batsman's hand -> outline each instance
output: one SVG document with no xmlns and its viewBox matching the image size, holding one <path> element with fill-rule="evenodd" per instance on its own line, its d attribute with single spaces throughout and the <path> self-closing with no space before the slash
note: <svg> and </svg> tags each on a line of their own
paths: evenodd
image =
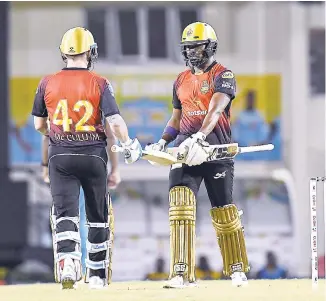
<svg viewBox="0 0 326 301">
<path fill-rule="evenodd" d="M 47 184 L 51 183 L 50 182 L 49 175 L 49 170 L 48 166 L 42 166 L 42 173 L 43 181 Z"/>
<path fill-rule="evenodd" d="M 127 164 L 131 164 L 137 161 L 141 158 L 142 152 L 142 148 L 137 138 L 133 139 L 129 139 L 126 143 L 120 143 L 124 150 L 124 155 L 125 163 Z"/>
<path fill-rule="evenodd" d="M 179 149 L 183 152 L 187 154 L 185 162 L 188 166 L 192 166 L 199 165 L 205 162 L 208 158 L 209 154 L 205 147 L 209 146 L 209 144 L 205 141 L 206 137 L 204 133 L 198 132 L 185 140 L 184 142 L 180 144 Z"/>
<path fill-rule="evenodd" d="M 163 139 L 161 139 L 156 143 L 147 145 L 145 148 L 145 150 L 149 151 L 153 150 L 154 151 L 165 151 L 167 147 L 167 141 Z M 152 161 L 148 160 L 149 163 L 153 165 L 159 165 L 159 164 Z"/>
<path fill-rule="evenodd" d="M 108 181 L 107 179 L 108 187 L 108 188 L 113 190 L 117 188 L 121 181 L 121 177 L 119 171 L 115 170 L 112 170 L 108 176 Z"/>
</svg>

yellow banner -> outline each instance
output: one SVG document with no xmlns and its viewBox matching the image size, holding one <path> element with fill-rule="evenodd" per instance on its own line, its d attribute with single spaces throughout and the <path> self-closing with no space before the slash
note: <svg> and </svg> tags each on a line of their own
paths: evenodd
<svg viewBox="0 0 326 301">
<path fill-rule="evenodd" d="M 246 96 L 249 91 L 256 91 L 256 106 L 268 123 L 281 114 L 281 77 L 277 74 L 267 74 L 265 75 L 240 75 L 236 76 L 237 84 L 237 94 L 232 106 L 232 119 L 237 116 L 239 112 L 245 108 L 246 100 Z M 112 76 L 108 75 L 107 77 L 111 82 L 114 88 L 117 101 L 121 106 L 125 101 L 138 100 L 143 97 L 152 101 L 158 100 L 164 101 L 169 109 L 172 110 L 172 86 L 176 76 L 172 75 L 152 76 L 154 75 L 138 75 Z M 11 79 L 10 84 L 10 98 L 11 118 L 14 124 L 19 128 L 24 127 L 31 113 L 35 94 L 37 86 L 41 78 L 27 77 L 16 77 Z"/>
</svg>

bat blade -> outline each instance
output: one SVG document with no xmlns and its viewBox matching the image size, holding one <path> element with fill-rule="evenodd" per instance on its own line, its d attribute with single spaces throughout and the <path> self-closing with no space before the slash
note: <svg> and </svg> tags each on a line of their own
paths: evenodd
<svg viewBox="0 0 326 301">
<path fill-rule="evenodd" d="M 148 150 L 143 150 L 142 155 L 142 159 L 143 159 L 154 162 L 162 166 L 169 166 L 175 163 L 177 163 L 177 159 L 173 156 L 172 155 L 165 152 L 160 151 Z"/>
</svg>

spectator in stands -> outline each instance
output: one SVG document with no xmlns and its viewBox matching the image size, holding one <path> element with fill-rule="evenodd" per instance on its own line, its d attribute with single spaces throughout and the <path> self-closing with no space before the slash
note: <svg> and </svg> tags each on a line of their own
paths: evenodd
<svg viewBox="0 0 326 301">
<path fill-rule="evenodd" d="M 156 195 L 155 197 L 154 195 L 152 202 L 154 206 L 161 207 L 163 204 L 163 200 L 161 196 L 160 195 Z"/>
<path fill-rule="evenodd" d="M 152 280 L 156 281 L 161 280 L 167 280 L 169 275 L 166 273 L 164 271 L 165 262 L 163 258 L 158 258 L 156 262 L 156 267 L 155 272 L 149 274 L 145 276 L 145 280 Z"/>
<path fill-rule="evenodd" d="M 280 117 L 276 117 L 272 122 L 270 125 L 270 127 L 267 139 L 264 143 L 266 144 L 271 143 L 275 146 L 273 151 L 268 153 L 268 156 L 266 156 L 266 159 L 272 161 L 277 160 L 281 160 L 282 155 L 281 142 L 282 144 L 281 129 L 280 131 L 281 122 Z"/>
<path fill-rule="evenodd" d="M 221 273 L 217 272 L 215 272 L 211 269 L 209 264 L 208 259 L 206 256 L 200 256 L 197 268 L 196 269 L 196 277 L 197 279 L 206 280 L 214 280 L 221 279 Z"/>
<path fill-rule="evenodd" d="M 262 115 L 256 107 L 256 92 L 253 90 L 249 90 L 246 95 L 245 102 L 245 109 L 240 112 L 232 127 L 233 135 L 235 143 L 236 141 L 241 146 L 248 146 L 259 145 L 266 141 L 268 133 L 268 126 Z M 250 153 L 242 154 L 240 159 L 243 160 L 263 159 L 264 152 L 259 153 Z"/>
<path fill-rule="evenodd" d="M 278 265 L 276 256 L 273 252 L 269 251 L 267 254 L 266 258 L 267 262 L 266 261 L 266 266 L 264 267 L 259 271 L 258 272 L 256 276 L 256 279 L 283 279 L 287 278 L 287 272 L 284 268 L 279 265 Z"/>
</svg>

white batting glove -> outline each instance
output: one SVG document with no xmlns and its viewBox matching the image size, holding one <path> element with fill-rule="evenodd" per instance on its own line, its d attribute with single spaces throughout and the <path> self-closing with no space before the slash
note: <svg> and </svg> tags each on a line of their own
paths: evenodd
<svg viewBox="0 0 326 301">
<path fill-rule="evenodd" d="M 189 166 L 193 166 L 202 164 L 206 161 L 209 155 L 205 148 L 209 145 L 205 140 L 206 139 L 206 135 L 200 132 L 198 132 L 185 140 L 179 147 L 180 148 L 185 148 L 185 152 L 187 153 L 186 158 L 185 164 Z"/>
<path fill-rule="evenodd" d="M 141 158 L 142 152 L 142 148 L 137 138 L 133 139 L 130 139 L 126 142 L 125 143 L 121 143 L 121 145 L 124 149 L 124 155 L 125 163 L 127 164 L 131 164 L 137 161 Z"/>
<path fill-rule="evenodd" d="M 161 151 L 165 151 L 166 147 L 167 147 L 167 143 L 164 139 L 160 139 L 157 143 L 147 145 L 145 148 L 145 150 L 149 150 L 150 152 L 150 150 Z"/>
<path fill-rule="evenodd" d="M 167 146 L 167 141 L 163 139 L 161 139 L 156 143 L 145 146 L 145 150 L 149 151 L 153 150 L 154 151 L 165 151 Z M 159 165 L 158 163 L 148 160 L 149 163 L 153 165 Z"/>
</svg>

